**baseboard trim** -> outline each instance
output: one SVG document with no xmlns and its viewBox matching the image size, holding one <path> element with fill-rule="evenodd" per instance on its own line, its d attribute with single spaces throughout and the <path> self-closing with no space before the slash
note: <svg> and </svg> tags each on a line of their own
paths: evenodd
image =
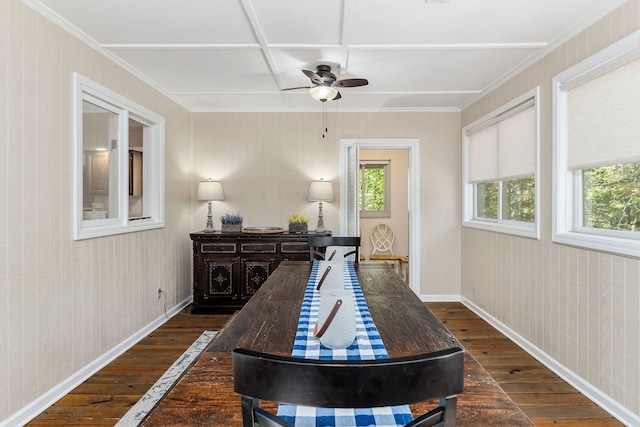
<svg viewBox="0 0 640 427">
<path fill-rule="evenodd" d="M 192 296 L 189 296 L 168 311 L 165 317 L 164 313 L 147 325 L 69 377 L 0 423 L 0 427 L 12 427 L 23 426 L 48 408 L 57 401 L 94 374 L 163 324 L 178 313 L 192 302 Z"/>
<path fill-rule="evenodd" d="M 545 366 L 556 374 L 618 420 L 626 425 L 640 425 L 640 417 L 627 409 L 597 388 L 563 365 L 544 351 L 526 339 L 493 316 L 466 298 L 460 296 L 459 301 L 510 339 Z"/>
<path fill-rule="evenodd" d="M 421 295 L 419 296 L 422 302 L 461 302 L 461 298 L 460 295 L 440 295 L 434 294 L 436 295 Z"/>
</svg>

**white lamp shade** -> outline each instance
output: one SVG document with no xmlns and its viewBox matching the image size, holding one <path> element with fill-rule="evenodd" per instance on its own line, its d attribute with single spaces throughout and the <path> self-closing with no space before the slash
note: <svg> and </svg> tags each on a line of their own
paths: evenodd
<svg viewBox="0 0 640 427">
<path fill-rule="evenodd" d="M 336 97 L 338 93 L 337 89 L 331 86 L 320 85 L 313 87 L 309 90 L 310 95 L 315 99 L 323 102 L 328 100 L 332 100 Z"/>
<path fill-rule="evenodd" d="M 223 188 L 221 182 L 217 181 L 210 181 L 203 181 L 199 182 L 198 191 L 197 196 L 198 200 L 210 201 L 215 200 L 224 200 Z"/>
<path fill-rule="evenodd" d="M 321 181 L 311 181 L 309 189 L 309 201 L 333 201 L 333 185 L 331 181 L 319 180 Z"/>
</svg>

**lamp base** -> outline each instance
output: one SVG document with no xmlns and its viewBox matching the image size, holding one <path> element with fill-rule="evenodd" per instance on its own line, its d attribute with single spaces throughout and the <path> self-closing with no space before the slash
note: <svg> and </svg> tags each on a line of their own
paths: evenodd
<svg viewBox="0 0 640 427">
<path fill-rule="evenodd" d="M 325 231 L 323 219 L 322 202 L 321 200 L 319 203 L 319 210 L 317 227 L 315 231 L 317 233 L 324 233 Z"/>
<path fill-rule="evenodd" d="M 213 226 L 212 213 L 212 202 L 208 202 L 208 210 L 207 221 L 206 226 L 204 230 L 205 233 L 211 233 L 215 232 L 215 230 Z"/>
</svg>

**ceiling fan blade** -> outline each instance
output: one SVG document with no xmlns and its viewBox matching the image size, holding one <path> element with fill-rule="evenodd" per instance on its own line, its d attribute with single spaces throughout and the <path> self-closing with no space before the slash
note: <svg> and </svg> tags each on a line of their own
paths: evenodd
<svg viewBox="0 0 640 427">
<path fill-rule="evenodd" d="M 300 89 L 311 89 L 311 86 L 303 86 L 299 87 L 294 87 L 281 89 L 281 91 L 299 90 Z"/>
<path fill-rule="evenodd" d="M 341 95 L 339 91 L 337 94 L 332 100 L 337 100 L 341 99 Z"/>
<path fill-rule="evenodd" d="M 368 85 L 368 81 L 367 79 L 359 78 L 353 78 L 349 79 L 344 79 L 333 82 L 333 86 L 340 87 L 355 87 Z"/>
<path fill-rule="evenodd" d="M 321 84 L 323 81 L 321 77 L 314 71 L 306 69 L 302 69 L 302 72 L 309 78 L 310 78 L 313 83 Z"/>
</svg>

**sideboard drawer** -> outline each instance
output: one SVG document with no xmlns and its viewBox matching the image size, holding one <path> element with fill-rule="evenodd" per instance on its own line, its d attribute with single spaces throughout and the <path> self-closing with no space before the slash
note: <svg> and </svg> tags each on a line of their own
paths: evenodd
<svg viewBox="0 0 640 427">
<path fill-rule="evenodd" d="M 309 248 L 308 243 L 304 242 L 281 242 L 281 253 L 309 253 Z"/>
<path fill-rule="evenodd" d="M 236 243 L 201 243 L 201 253 L 223 253 L 236 254 Z"/>
<path fill-rule="evenodd" d="M 241 243 L 241 253 L 277 253 L 277 242 L 268 242 L 262 243 Z"/>
</svg>

